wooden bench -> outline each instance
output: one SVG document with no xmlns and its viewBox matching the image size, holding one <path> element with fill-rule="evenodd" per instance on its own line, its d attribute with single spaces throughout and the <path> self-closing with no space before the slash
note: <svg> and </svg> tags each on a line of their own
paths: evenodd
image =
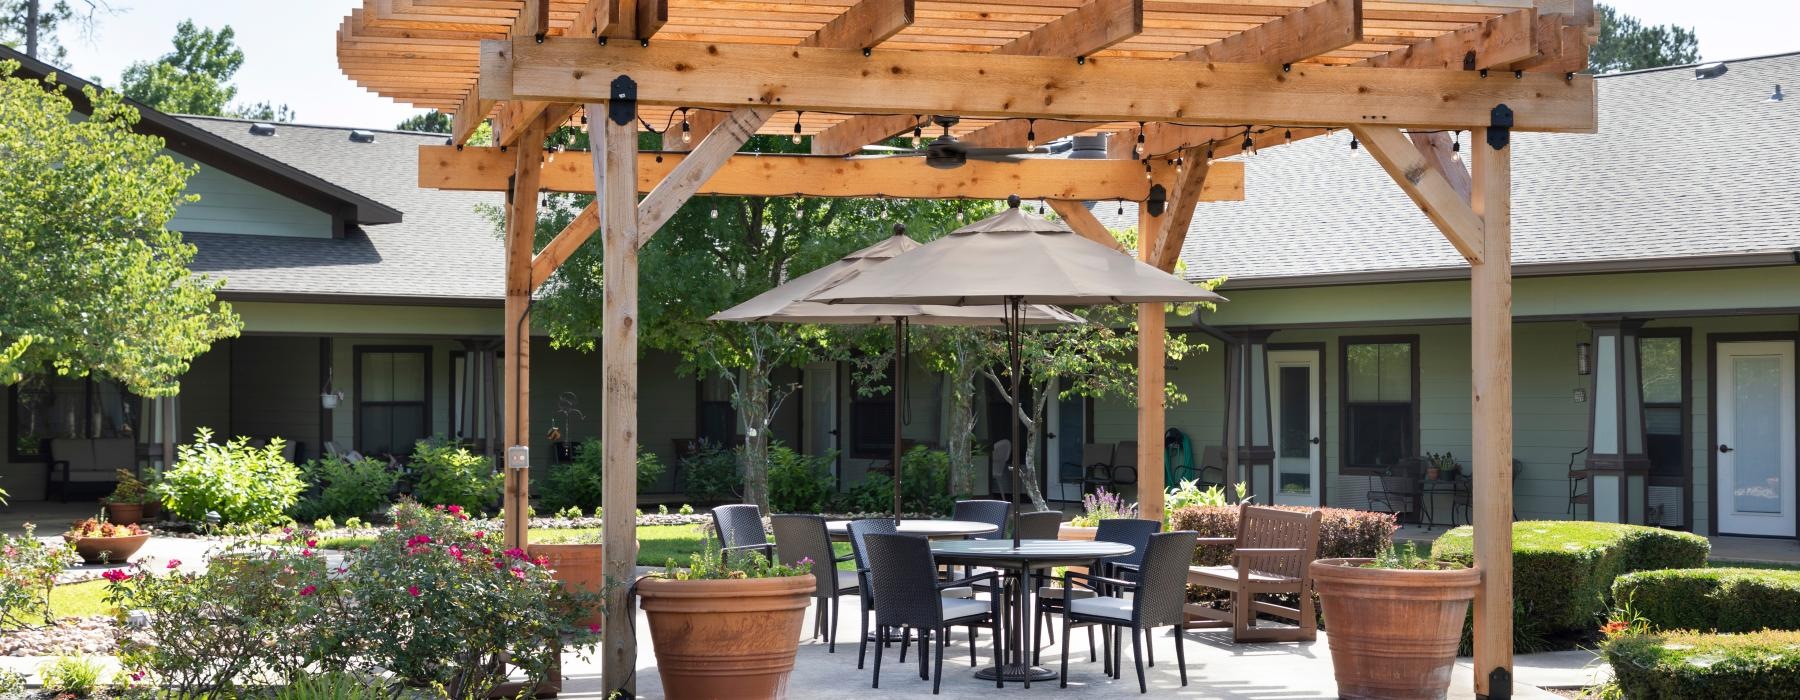
<svg viewBox="0 0 1800 700">
<path fill-rule="evenodd" d="M 1231 628 L 1234 642 L 1271 641 L 1315 641 L 1317 624 L 1312 583 L 1307 572 L 1317 553 L 1321 518 L 1321 511 L 1295 511 L 1242 505 L 1236 538 L 1199 538 L 1198 545 L 1232 545 L 1232 564 L 1224 566 L 1193 566 L 1189 568 L 1188 585 L 1225 590 L 1230 594 L 1230 608 L 1224 611 L 1192 602 L 1185 607 L 1189 628 Z M 1294 622 L 1295 627 L 1256 627 L 1256 614 L 1264 614 Z M 1257 599 L 1258 595 L 1289 594 L 1298 596 L 1298 608 Z"/>
</svg>

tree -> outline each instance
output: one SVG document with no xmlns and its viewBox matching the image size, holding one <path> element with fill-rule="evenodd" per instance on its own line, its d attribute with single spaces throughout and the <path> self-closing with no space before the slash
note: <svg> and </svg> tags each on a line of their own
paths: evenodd
<svg viewBox="0 0 1800 700">
<path fill-rule="evenodd" d="M 236 96 L 238 88 L 230 82 L 245 61 L 244 53 L 235 43 L 235 31 L 228 25 L 218 30 L 197 27 L 191 20 L 183 20 L 172 41 L 174 50 L 153 62 L 137 62 L 127 67 L 121 78 L 121 91 L 128 97 L 144 105 L 164 112 L 212 116 L 228 116 L 269 121 L 291 122 L 295 115 L 287 105 L 276 105 L 266 102 L 233 107 L 229 104 Z"/>
<path fill-rule="evenodd" d="M 1672 25 L 1644 25 L 1635 17 L 1621 13 L 1611 6 L 1599 3 L 1596 7 L 1600 17 L 1599 38 L 1590 53 L 1589 70 L 1594 73 L 1609 73 L 1638 70 L 1697 62 L 1699 58 L 1696 35 L 1693 30 Z"/>
<path fill-rule="evenodd" d="M 140 114 L 114 93 L 84 89 L 93 107 L 87 119 L 75 120 L 62 85 L 16 78 L 17 62 L 0 62 L 0 141 L 0 224 L 0 311 L 0 339 L 31 339 L 10 364 L 17 369 L 48 367 L 59 374 L 81 376 L 96 372 L 115 379 L 140 396 L 173 395 L 191 360 L 218 339 L 236 336 L 242 324 L 229 306 L 215 300 L 222 281 L 193 276 L 188 267 L 195 249 L 165 227 L 179 204 L 193 200 L 182 192 L 194 168 L 163 154 L 164 140 L 131 131 Z M 0 384 L 18 380 L 17 374 L 0 371 Z"/>
<path fill-rule="evenodd" d="M 452 129 L 451 116 L 436 109 L 432 109 L 422 114 L 414 115 L 401 122 L 396 126 L 397 130 L 435 133 L 450 133 Z"/>
<path fill-rule="evenodd" d="M 67 0 L 0 0 L 0 44 L 22 49 L 28 56 L 56 65 L 66 65 L 67 51 L 57 39 L 57 33 L 65 24 L 74 23 L 84 36 L 91 36 L 101 16 L 112 14 L 115 10 L 105 0 L 82 0 L 72 3 Z"/>
</svg>

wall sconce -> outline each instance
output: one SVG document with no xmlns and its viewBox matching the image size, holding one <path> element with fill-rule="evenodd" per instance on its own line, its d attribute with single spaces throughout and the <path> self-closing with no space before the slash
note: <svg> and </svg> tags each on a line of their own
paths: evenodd
<svg viewBox="0 0 1800 700">
<path fill-rule="evenodd" d="M 1581 376 L 1589 376 L 1592 372 L 1591 344 L 1587 342 L 1581 342 L 1576 344 L 1577 355 L 1576 360 L 1576 366 L 1577 374 Z"/>
</svg>

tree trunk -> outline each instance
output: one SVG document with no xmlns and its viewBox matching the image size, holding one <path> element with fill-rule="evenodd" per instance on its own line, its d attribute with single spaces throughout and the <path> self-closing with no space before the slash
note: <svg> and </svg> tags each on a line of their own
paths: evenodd
<svg viewBox="0 0 1800 700">
<path fill-rule="evenodd" d="M 769 508 L 768 477 L 769 454 L 768 427 L 771 412 L 769 408 L 770 382 L 770 368 L 758 361 L 746 373 L 742 390 L 735 393 L 734 402 L 744 431 L 745 441 L 741 452 L 745 502 L 756 504 L 766 512 Z"/>
<path fill-rule="evenodd" d="M 25 38 L 27 55 L 35 59 L 38 58 L 39 6 L 39 0 L 27 0 L 26 5 Z"/>
<path fill-rule="evenodd" d="M 976 394 L 975 382 L 979 367 L 970 353 L 959 353 L 956 366 L 950 377 L 950 414 L 947 425 L 947 453 L 949 464 L 951 494 L 961 497 L 988 493 L 981 465 L 977 465 L 974 456 L 974 430 L 977 417 L 975 408 Z"/>
<path fill-rule="evenodd" d="M 1020 476 L 1020 480 L 1028 497 L 1038 510 L 1047 510 L 1048 506 L 1040 484 L 1037 467 L 1039 460 L 1042 427 L 1044 423 L 1048 386 L 1037 387 L 1038 398 L 1033 402 L 1031 418 L 1025 422 L 1025 448 Z"/>
</svg>

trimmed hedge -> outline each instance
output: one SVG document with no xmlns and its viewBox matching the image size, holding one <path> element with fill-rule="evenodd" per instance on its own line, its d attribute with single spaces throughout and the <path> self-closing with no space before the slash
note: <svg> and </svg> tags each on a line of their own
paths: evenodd
<svg viewBox="0 0 1800 700">
<path fill-rule="evenodd" d="M 1629 601 L 1632 609 L 1656 629 L 1731 632 L 1753 632 L 1766 629 L 1800 630 L 1800 571 L 1735 568 L 1706 568 L 1647 571 L 1623 575 L 1612 585 L 1613 598 L 1622 604 Z"/>
<path fill-rule="evenodd" d="M 1593 630 L 1610 606 L 1609 594 L 1616 577 L 1637 570 L 1704 567 L 1711 546 L 1701 536 L 1640 526 L 1594 522 L 1558 521 L 1528 521 L 1513 523 L 1513 577 L 1516 625 L 1536 629 L 1547 635 L 1587 632 Z M 1433 558 L 1473 565 L 1473 527 L 1465 526 L 1449 531 L 1433 543 Z"/>
<path fill-rule="evenodd" d="M 1709 634 L 1684 631 L 1662 635 L 1623 636 L 1609 641 L 1603 650 L 1623 697 L 1635 699 L 1731 698 L 1735 700 L 1758 700 L 1796 697 L 1800 692 L 1800 631 L 1769 631 L 1740 634 Z"/>
<path fill-rule="evenodd" d="M 1306 512 L 1317 510 L 1322 512 L 1318 558 L 1375 557 L 1386 547 L 1398 526 L 1393 514 L 1334 508 L 1315 508 L 1295 506 L 1267 506 L 1279 509 Z M 1237 506 L 1196 506 L 1178 509 L 1171 516 L 1171 528 L 1175 530 L 1194 530 L 1202 537 L 1235 537 L 1240 518 Z M 1229 564 L 1230 546 L 1201 545 L 1196 548 L 1194 564 L 1204 566 L 1217 566 Z"/>
</svg>

